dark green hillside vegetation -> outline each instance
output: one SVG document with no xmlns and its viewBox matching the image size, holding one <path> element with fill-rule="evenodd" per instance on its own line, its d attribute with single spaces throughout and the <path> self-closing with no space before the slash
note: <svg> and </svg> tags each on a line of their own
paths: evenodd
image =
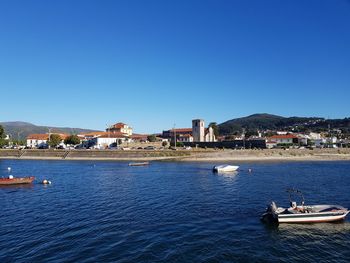
<svg viewBox="0 0 350 263">
<path fill-rule="evenodd" d="M 244 128 L 246 135 L 256 135 L 258 130 L 267 132 L 270 136 L 274 131 L 283 130 L 297 132 L 324 132 L 336 135 L 339 137 L 349 138 L 350 134 L 350 118 L 338 119 L 326 119 L 318 117 L 283 117 L 275 115 L 265 114 L 255 114 L 247 117 L 239 118 L 230 120 L 218 125 L 220 135 L 232 135 L 241 134 Z"/>
<path fill-rule="evenodd" d="M 22 140 L 26 138 L 29 134 L 35 134 L 39 133 L 41 134 L 48 133 L 50 127 L 52 133 L 76 134 L 95 131 L 95 130 L 77 128 L 61 127 L 36 126 L 36 125 L 30 123 L 24 122 L 1 122 L 0 125 L 2 125 L 5 131 L 5 134 L 9 134 L 10 135 L 12 139 L 18 140 Z"/>
<path fill-rule="evenodd" d="M 318 132 L 327 132 L 336 133 L 336 130 L 340 130 L 342 135 L 346 136 L 350 136 L 350 118 L 346 118 L 342 119 L 328 119 L 314 124 L 307 127 L 310 130 Z"/>
<path fill-rule="evenodd" d="M 243 129 L 250 133 L 256 133 L 257 129 L 263 131 L 269 130 L 291 129 L 301 127 L 313 124 L 315 124 L 325 119 L 322 118 L 312 117 L 290 117 L 288 118 L 280 116 L 268 114 L 256 114 L 245 117 L 234 119 L 225 122 L 219 125 L 219 129 L 220 135 L 224 135 L 241 133 Z"/>
</svg>

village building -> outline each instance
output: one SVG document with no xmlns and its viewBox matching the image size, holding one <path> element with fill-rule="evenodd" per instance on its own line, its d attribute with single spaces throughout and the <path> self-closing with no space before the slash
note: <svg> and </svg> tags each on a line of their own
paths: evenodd
<svg viewBox="0 0 350 263">
<path fill-rule="evenodd" d="M 192 120 L 192 131 L 193 141 L 196 142 L 215 142 L 216 140 L 213 129 L 212 127 L 205 128 L 204 120 L 200 119 L 194 119 L 196 120 Z"/>
<path fill-rule="evenodd" d="M 322 137 L 320 133 L 318 133 L 310 132 L 309 135 L 310 139 L 313 140 L 318 140 L 322 139 Z"/>
<path fill-rule="evenodd" d="M 132 135 L 128 137 L 134 142 L 147 142 L 148 140 L 148 136 L 150 135 L 146 134 L 132 134 Z"/>
<path fill-rule="evenodd" d="M 113 125 L 106 129 L 106 132 L 115 133 L 122 133 L 128 135 L 126 136 L 131 136 L 133 133 L 133 131 L 132 127 L 131 127 L 126 124 L 120 122 Z"/>
<path fill-rule="evenodd" d="M 190 134 L 182 134 L 178 136 L 177 137 L 177 141 L 180 142 L 193 142 L 193 136 Z"/>
<path fill-rule="evenodd" d="M 277 145 L 282 144 L 298 144 L 299 142 L 299 141 L 298 137 L 292 134 L 288 134 L 284 135 L 283 134 L 279 135 L 270 136 L 269 141 L 273 141 L 276 142 Z"/>
<path fill-rule="evenodd" d="M 49 135 L 48 133 L 46 134 L 31 134 L 27 136 L 26 142 L 26 146 L 29 148 L 33 148 L 48 147 Z M 62 138 L 61 143 L 63 143 L 64 139 L 70 135 L 65 134 L 51 133 L 52 134 L 57 134 Z"/>
<path fill-rule="evenodd" d="M 116 145 L 123 143 L 128 140 L 128 137 L 123 133 L 116 133 L 118 132 L 110 133 L 106 132 L 103 134 L 101 134 L 92 138 L 88 140 L 88 145 L 98 149 L 105 149 L 109 147 L 111 147 L 112 144 L 118 144 Z"/>
<path fill-rule="evenodd" d="M 172 129 L 163 131 L 161 137 L 165 139 L 173 140 L 176 133 L 176 137 L 178 137 L 186 135 L 192 135 L 192 128 L 175 128 L 177 129 Z"/>
<path fill-rule="evenodd" d="M 171 140 L 169 141 L 174 141 L 175 135 L 176 137 L 176 141 L 181 142 L 213 142 L 217 141 L 215 137 L 213 129 L 211 127 L 207 128 L 205 128 L 204 124 L 204 120 L 198 119 L 192 121 L 192 128 L 178 128 L 174 129 L 166 130 L 162 132 L 162 138 L 167 139 Z"/>
<path fill-rule="evenodd" d="M 266 141 L 266 147 L 267 149 L 271 149 L 277 147 L 277 142 L 269 139 L 267 140 Z"/>
</svg>

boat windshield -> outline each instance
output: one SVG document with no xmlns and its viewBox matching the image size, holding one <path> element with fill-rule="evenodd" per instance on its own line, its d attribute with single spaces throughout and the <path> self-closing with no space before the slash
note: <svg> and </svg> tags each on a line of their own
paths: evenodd
<svg viewBox="0 0 350 263">
<path fill-rule="evenodd" d="M 291 188 L 292 189 L 287 189 L 287 191 L 289 195 L 289 199 L 291 207 L 293 207 L 293 203 L 294 205 L 295 203 L 292 198 L 293 194 L 299 195 L 299 196 L 301 199 L 301 205 L 304 206 L 305 202 L 304 197 L 301 191 L 297 189 Z"/>
</svg>

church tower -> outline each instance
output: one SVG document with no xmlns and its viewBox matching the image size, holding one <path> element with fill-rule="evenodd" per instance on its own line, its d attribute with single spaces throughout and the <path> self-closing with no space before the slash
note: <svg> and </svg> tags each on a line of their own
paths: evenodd
<svg viewBox="0 0 350 263">
<path fill-rule="evenodd" d="M 192 120 L 192 134 L 194 142 L 204 142 L 205 140 L 205 131 L 204 120 L 200 119 L 194 119 L 196 120 Z"/>
</svg>

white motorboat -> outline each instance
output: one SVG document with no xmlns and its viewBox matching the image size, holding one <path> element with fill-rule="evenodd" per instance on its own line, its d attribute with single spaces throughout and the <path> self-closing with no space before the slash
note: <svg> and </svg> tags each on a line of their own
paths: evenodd
<svg viewBox="0 0 350 263">
<path fill-rule="evenodd" d="M 133 162 L 128 164 L 130 166 L 145 166 L 149 165 L 149 162 Z"/>
<path fill-rule="evenodd" d="M 214 166 L 213 169 L 214 172 L 233 172 L 238 170 L 239 166 L 229 165 L 216 165 L 218 166 Z"/>
<path fill-rule="evenodd" d="M 268 206 L 266 211 L 263 215 L 261 219 L 266 222 L 279 223 L 312 223 L 331 222 L 343 220 L 349 212 L 348 209 L 338 205 L 305 205 L 303 196 L 301 191 L 293 189 L 288 189 L 290 201 L 290 208 L 277 207 L 274 201 Z M 291 200 L 291 193 L 296 193 L 300 195 L 302 199 L 301 205 L 297 205 L 297 203 Z"/>
</svg>

